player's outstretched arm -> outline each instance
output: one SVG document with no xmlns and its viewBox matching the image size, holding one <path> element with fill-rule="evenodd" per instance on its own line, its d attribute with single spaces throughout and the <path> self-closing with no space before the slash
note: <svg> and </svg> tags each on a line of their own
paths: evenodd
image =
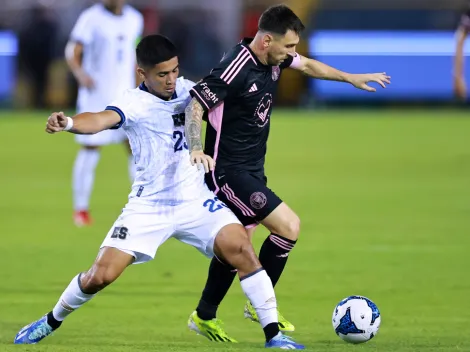
<svg viewBox="0 0 470 352">
<path fill-rule="evenodd" d="M 119 114 L 112 110 L 106 110 L 98 113 L 82 113 L 77 115 L 72 118 L 68 117 L 62 112 L 55 112 L 50 115 L 47 121 L 46 128 L 46 132 L 53 134 L 58 132 L 67 131 L 76 134 L 94 134 L 113 127 L 116 126 L 122 122 Z"/>
<path fill-rule="evenodd" d="M 454 92 L 456 96 L 460 99 L 465 99 L 467 94 L 466 93 L 466 86 L 464 76 L 464 46 L 468 33 L 466 27 L 460 26 L 456 32 L 456 48 L 455 52 L 453 73 L 454 77 L 453 84 L 454 82 Z"/>
<path fill-rule="evenodd" d="M 70 69 L 80 86 L 90 89 L 94 88 L 95 84 L 92 78 L 83 70 L 82 63 L 83 48 L 83 44 L 78 43 L 73 41 L 69 41 L 66 46 L 65 52 L 66 62 Z"/>
<path fill-rule="evenodd" d="M 204 113 L 204 109 L 197 99 L 193 98 L 185 110 L 185 133 L 189 151 L 190 153 L 190 160 L 192 165 L 197 165 L 199 170 L 199 165 L 203 165 L 206 172 L 212 171 L 215 166 L 214 160 L 209 156 L 204 154 L 201 137 L 202 120 Z"/>
<path fill-rule="evenodd" d="M 386 84 L 390 84 L 391 77 L 384 73 L 352 74 L 341 71 L 316 60 L 301 56 L 300 57 L 300 61 L 291 67 L 298 70 L 311 77 L 319 79 L 350 83 L 356 88 L 365 90 L 371 92 L 375 92 L 376 89 L 368 85 L 369 82 L 375 82 L 379 84 L 385 89 Z"/>
</svg>

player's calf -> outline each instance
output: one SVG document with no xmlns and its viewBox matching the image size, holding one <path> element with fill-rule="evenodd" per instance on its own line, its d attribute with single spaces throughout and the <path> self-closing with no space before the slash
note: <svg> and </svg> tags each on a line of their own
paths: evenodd
<svg viewBox="0 0 470 352">
<path fill-rule="evenodd" d="M 101 250 L 91 268 L 86 272 L 81 275 L 80 286 L 83 291 L 89 294 L 95 294 L 116 280 L 122 273 L 128 265 L 132 264 L 134 258 L 130 255 L 115 248 L 106 247 Z"/>
<path fill-rule="evenodd" d="M 260 264 L 247 233 L 241 225 L 232 224 L 225 227 L 221 230 L 215 240 L 214 249 L 216 254 L 238 270 L 241 284 L 243 290 L 255 309 L 265 334 L 266 341 L 273 339 L 279 332 L 277 310 L 277 304 L 272 282 L 265 271 Z"/>
<path fill-rule="evenodd" d="M 26 326 L 18 332 L 13 343 L 17 344 L 35 344 L 51 334 L 55 330 L 59 328 L 66 317 L 79 308 L 94 297 L 96 293 L 111 283 L 120 276 L 127 266 L 132 263 L 134 259 L 132 255 L 123 252 L 115 248 L 105 247 L 100 252 L 92 267 L 85 273 L 79 274 L 73 278 L 59 299 L 52 311 L 40 319 Z"/>
</svg>

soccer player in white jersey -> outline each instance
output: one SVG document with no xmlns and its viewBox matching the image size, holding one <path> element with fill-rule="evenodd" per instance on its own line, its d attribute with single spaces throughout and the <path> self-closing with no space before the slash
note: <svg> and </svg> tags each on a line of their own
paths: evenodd
<svg viewBox="0 0 470 352">
<path fill-rule="evenodd" d="M 79 84 L 79 90 L 77 104 L 77 112 L 98 112 L 103 110 L 109 102 L 116 98 L 122 91 L 137 87 L 135 71 L 135 46 L 143 31 L 143 16 L 123 0 L 105 0 L 86 9 L 80 16 L 72 31 L 66 50 L 67 63 Z M 95 169 L 100 157 L 100 147 L 113 143 L 124 143 L 129 153 L 129 173 L 132 181 L 135 173 L 135 165 L 129 147 L 125 133 L 120 130 L 113 131 L 107 130 L 93 135 L 77 135 L 76 140 L 81 146 L 76 158 L 73 170 L 73 191 L 74 221 L 77 226 L 83 226 L 90 225 L 92 221 L 89 212 L 89 204 L 95 176 Z"/>
<path fill-rule="evenodd" d="M 62 294 L 52 311 L 19 331 L 14 342 L 18 344 L 28 344 L 37 343 L 57 329 L 68 315 L 94 297 L 98 292 L 118 278 L 128 265 L 146 262 L 153 259 L 159 246 L 171 237 L 193 246 L 208 257 L 216 256 L 237 269 L 243 291 L 256 309 L 264 330 L 267 348 L 298 349 L 305 348 L 279 331 L 276 300 L 272 283 L 260 264 L 245 230 L 234 214 L 210 192 L 204 181 L 204 173 L 214 169 L 214 161 L 209 155 L 197 159 L 197 167 L 192 165 L 188 155 L 184 129 L 184 110 L 191 99 L 189 91 L 195 83 L 178 77 L 178 59 L 175 47 L 167 38 L 159 35 L 144 37 L 137 48 L 138 73 L 144 81 L 138 88 L 127 91 L 103 111 L 96 113 L 82 113 L 70 118 L 61 113 L 53 113 L 48 119 L 46 132 L 57 133 L 65 130 L 77 134 L 94 134 L 110 128 L 123 128 L 128 136 L 137 165 L 137 173 L 128 201 L 121 214 L 109 231 L 91 268 L 87 271 L 76 275 Z"/>
</svg>

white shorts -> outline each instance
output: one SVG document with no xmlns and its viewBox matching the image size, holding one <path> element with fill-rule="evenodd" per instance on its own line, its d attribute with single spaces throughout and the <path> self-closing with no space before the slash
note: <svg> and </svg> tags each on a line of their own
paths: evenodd
<svg viewBox="0 0 470 352">
<path fill-rule="evenodd" d="M 121 143 L 127 140 L 127 136 L 123 129 L 117 129 L 115 130 L 105 130 L 96 134 L 90 135 L 81 135 L 77 134 L 75 137 L 77 143 L 84 146 L 105 146 L 105 145 Z"/>
<path fill-rule="evenodd" d="M 135 260 L 134 264 L 144 263 L 154 258 L 159 246 L 172 237 L 192 246 L 208 257 L 214 256 L 213 248 L 215 237 L 224 226 L 231 224 L 241 224 L 234 214 L 221 202 L 214 195 L 205 185 L 206 189 L 198 199 L 174 206 L 156 206 L 140 198 L 131 198 L 129 202 L 108 233 L 101 247 L 111 247 L 119 249 L 134 256 Z"/>
</svg>

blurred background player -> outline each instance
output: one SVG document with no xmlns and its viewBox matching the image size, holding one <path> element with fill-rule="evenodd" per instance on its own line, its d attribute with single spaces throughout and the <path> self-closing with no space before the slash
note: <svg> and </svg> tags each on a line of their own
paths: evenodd
<svg viewBox="0 0 470 352">
<path fill-rule="evenodd" d="M 454 62 L 454 68 L 453 72 L 454 76 L 454 93 L 458 99 L 465 100 L 467 96 L 467 91 L 465 79 L 464 74 L 464 47 L 468 34 L 470 30 L 470 2 L 468 2 L 467 7 L 464 13 L 462 14 L 459 25 L 456 32 L 456 48 Z"/>
<path fill-rule="evenodd" d="M 135 88 L 138 84 L 135 72 L 135 47 L 143 29 L 143 16 L 131 6 L 125 4 L 125 0 L 104 0 L 82 12 L 72 31 L 66 50 L 66 57 L 68 65 L 79 84 L 79 90 L 77 102 L 77 112 L 99 112 L 120 93 L 127 89 Z M 92 220 L 89 213 L 89 204 L 95 176 L 95 170 L 100 157 L 100 148 L 105 145 L 116 143 L 124 143 L 129 153 L 129 175 L 132 181 L 135 173 L 135 166 L 126 137 L 123 131 L 106 130 L 95 135 L 77 135 L 76 140 L 81 146 L 76 158 L 73 170 L 73 193 L 74 221 L 77 226 L 91 225 Z"/>
<path fill-rule="evenodd" d="M 186 110 L 186 135 L 192 162 L 198 162 L 206 153 L 216 160 L 215 170 L 206 176 L 206 182 L 211 190 L 234 212 L 251 235 L 258 224 L 263 224 L 271 233 L 263 243 L 259 255 L 260 261 L 275 287 L 284 269 L 290 252 L 295 246 L 300 230 L 300 220 L 296 213 L 268 187 L 265 172 L 265 160 L 274 98 L 282 70 L 290 67 L 314 78 L 349 83 L 359 89 L 376 92 L 367 82 L 375 82 L 384 88 L 390 81 L 390 77 L 383 73 L 363 74 L 351 74 L 337 70 L 318 61 L 307 58 L 296 53 L 300 34 L 304 29 L 302 22 L 292 10 L 284 5 L 276 5 L 267 9 L 260 18 L 257 32 L 254 38 L 246 38 L 228 52 L 217 66 L 190 91 L 193 99 Z M 209 270 L 207 282 L 196 310 L 189 319 L 190 330 L 196 322 L 205 327 L 207 336 L 224 335 L 227 341 L 231 341 L 216 318 L 216 310 L 225 296 L 236 274 L 233 267 L 213 257 Z M 209 112 L 204 153 L 201 140 L 201 124 L 204 112 Z M 253 307 L 247 302 L 244 316 L 256 322 L 260 321 Z M 284 331 L 294 331 L 294 326 L 279 313 L 280 328 Z"/>
</svg>

